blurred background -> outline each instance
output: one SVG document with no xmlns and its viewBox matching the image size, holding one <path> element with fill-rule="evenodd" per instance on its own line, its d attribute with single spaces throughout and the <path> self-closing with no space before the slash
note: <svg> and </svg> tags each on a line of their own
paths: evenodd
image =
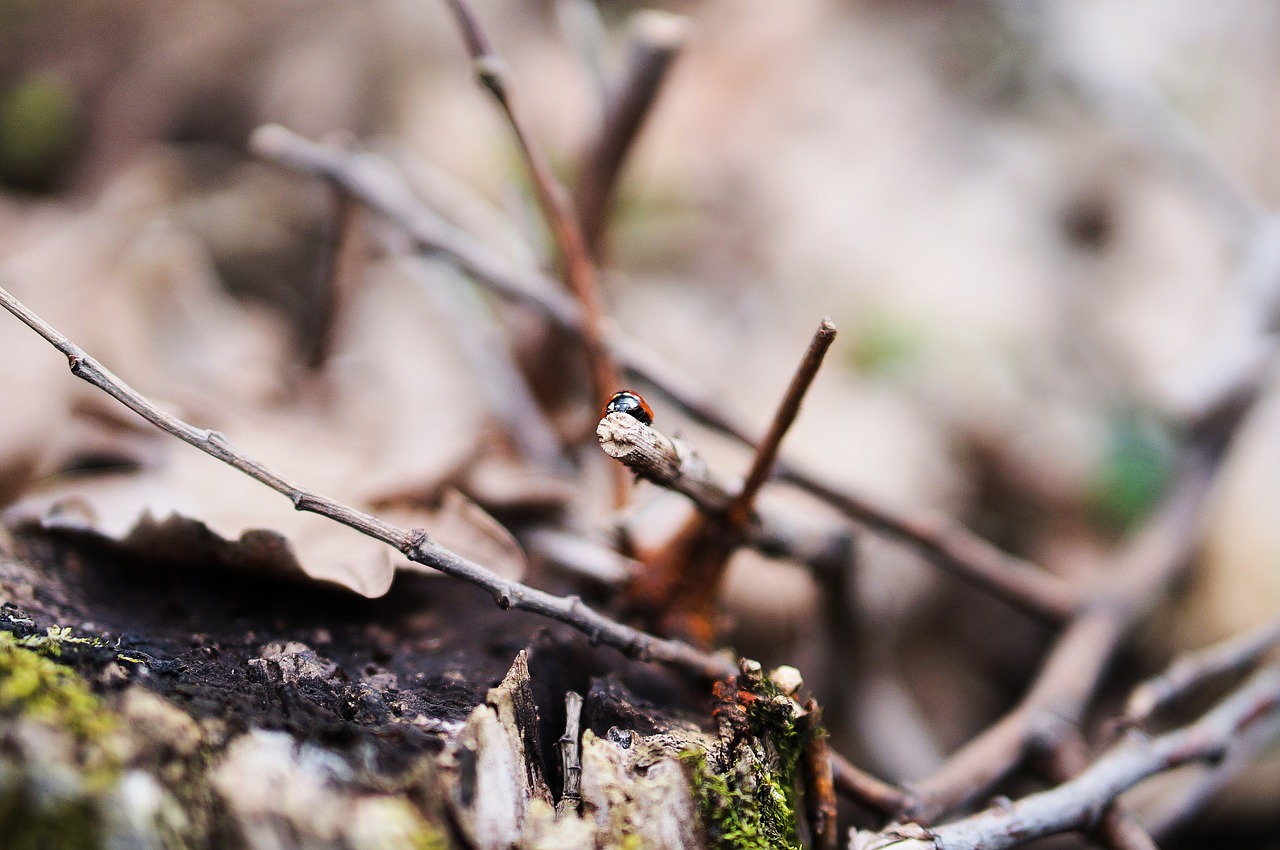
<svg viewBox="0 0 1280 850">
<path fill-rule="evenodd" d="M 930 0 L 710 0 L 656 5 L 689 17 L 692 31 L 623 174 L 603 268 L 612 317 L 722 396 L 753 430 L 763 430 L 818 319 L 829 314 L 842 331 L 785 449 L 835 481 L 899 509 L 940 509 L 1004 547 L 1064 574 L 1085 575 L 1156 504 L 1169 480 L 1182 425 L 1223 381 L 1263 358 L 1280 272 L 1280 232 L 1270 210 L 1280 192 L 1280 5 L 1271 2 Z M 549 249 L 506 125 L 475 84 L 452 21 L 436 1 L 0 0 L 0 264 L 20 295 L 141 389 L 179 397 L 197 376 L 204 394 L 247 409 L 287 397 L 297 349 L 307 347 L 333 238 L 333 199 L 320 187 L 251 159 L 245 143 L 255 126 L 274 121 L 305 135 L 374 147 L 398 161 L 419 190 L 449 197 L 481 238 L 506 257 L 549 264 Z M 826 656 L 813 632 L 820 593 L 801 568 L 740 554 L 726 590 L 736 648 L 772 661 L 795 661 L 834 704 L 836 738 L 892 777 L 918 775 L 1007 706 L 1049 637 L 1039 626 L 938 575 L 902 549 L 868 539 L 849 606 L 866 646 L 849 665 Z M 1280 612 L 1280 412 L 1270 392 L 1236 445 L 1216 492 L 1198 564 L 1126 665 L 1150 672 L 1177 650 L 1223 637 Z M 641 4 L 478 0 L 474 5 L 509 68 L 532 134 L 570 183 L 625 54 L 627 23 Z M 61 426 L 84 399 L 14 321 L 1 323 L 0 500 L 13 501 L 66 464 Z M 419 397 L 441 468 L 455 462 L 487 414 L 443 329 L 395 393 Z M 742 470 L 746 453 L 659 407 L 660 425 L 688 434 L 724 470 Z M 1275 818 L 1275 781 L 1235 800 Z M 779 504 L 811 509 L 798 495 L 777 492 Z"/>
</svg>

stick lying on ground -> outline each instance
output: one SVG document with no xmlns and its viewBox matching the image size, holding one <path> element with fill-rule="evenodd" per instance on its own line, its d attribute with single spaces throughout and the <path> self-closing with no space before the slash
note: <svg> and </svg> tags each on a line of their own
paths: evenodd
<svg viewBox="0 0 1280 850">
<path fill-rule="evenodd" d="M 289 498 L 297 510 L 311 511 L 394 547 L 411 560 L 488 591 L 500 607 L 528 611 L 562 622 L 588 635 L 593 642 L 611 646 L 636 659 L 664 662 L 713 679 L 733 675 L 737 668 L 728 657 L 698 650 L 682 642 L 660 638 L 623 625 L 588 607 L 576 596 L 560 597 L 503 577 L 454 553 L 432 540 L 425 531 L 402 529 L 336 501 L 301 488 L 232 446 L 220 433 L 195 427 L 165 412 L 123 382 L 1 287 L 0 304 L 66 356 L 73 374 L 99 388 L 160 429 L 209 454 Z"/>
</svg>

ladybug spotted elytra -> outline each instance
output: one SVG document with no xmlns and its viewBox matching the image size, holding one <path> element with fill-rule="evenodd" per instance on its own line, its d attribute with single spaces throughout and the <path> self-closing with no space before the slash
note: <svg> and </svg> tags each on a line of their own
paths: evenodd
<svg viewBox="0 0 1280 850">
<path fill-rule="evenodd" d="M 614 394 L 604 407 L 603 415 L 606 416 L 611 413 L 624 413 L 629 415 L 646 425 L 651 425 L 654 418 L 653 411 L 639 394 L 630 390 L 623 390 Z"/>
</svg>

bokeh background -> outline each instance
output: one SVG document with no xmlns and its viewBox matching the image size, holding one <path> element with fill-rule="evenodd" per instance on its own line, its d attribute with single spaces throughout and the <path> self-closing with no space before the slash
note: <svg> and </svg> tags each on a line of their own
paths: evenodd
<svg viewBox="0 0 1280 850">
<path fill-rule="evenodd" d="M 1001 545 L 1065 574 L 1086 574 L 1153 507 L 1169 480 L 1183 423 L 1223 381 L 1264 358 L 1280 272 L 1280 233 L 1271 210 L 1280 192 L 1280 6 L 1263 0 L 1046 3 L 1008 0 L 712 0 L 657 5 L 690 18 L 691 34 L 625 170 L 607 246 L 605 286 L 612 317 L 722 396 L 752 429 L 763 429 L 817 320 L 828 314 L 842 330 L 786 450 L 853 489 L 901 509 L 945 511 Z M 453 23 L 436 1 L 0 0 L 0 273 L 24 298 L 136 385 L 206 411 L 281 409 L 314 323 L 333 235 L 333 199 L 321 188 L 252 159 L 245 141 L 262 122 L 383 151 L 503 256 L 548 264 L 550 251 L 507 128 L 472 78 Z M 836 735 L 889 775 L 919 774 L 1005 707 L 1048 639 L 1035 625 L 938 575 L 901 549 L 867 540 L 851 607 L 869 648 L 849 667 L 823 654 L 813 633 L 821 593 L 800 568 L 740 555 L 725 591 L 739 649 L 800 665 L 837 704 Z M 1280 412 L 1269 390 L 1219 481 L 1197 564 L 1125 665 L 1151 671 L 1178 649 L 1221 638 L 1280 612 Z M 390 325 L 398 296 L 384 293 L 384 306 L 351 320 L 356 345 L 346 353 L 349 384 L 410 349 L 415 369 L 361 398 L 361 426 L 322 427 L 293 462 L 300 478 L 314 474 L 331 442 L 384 440 L 387 417 L 415 424 L 332 475 L 393 477 L 408 447 L 428 440 L 436 449 L 408 464 L 425 477 L 458 462 L 491 416 L 436 305 Z M 598 121 L 637 4 L 477 0 L 475 7 L 507 62 L 532 134 L 569 182 Z M 9 321 L 0 324 L 0 500 L 14 502 L 81 461 L 86 438 L 121 451 L 120 427 L 81 430 L 87 391 L 71 387 L 62 366 Z M 690 435 L 719 466 L 742 469 L 743 451 L 660 408 L 662 423 Z M 1276 783 L 1257 780 L 1234 803 L 1274 823 Z M 597 473 L 575 498 L 600 503 L 605 477 Z M 309 407 L 293 405 L 289 427 L 306 430 Z M 770 497 L 815 512 L 794 493 Z M 586 506 L 588 528 L 608 518 Z"/>
</svg>

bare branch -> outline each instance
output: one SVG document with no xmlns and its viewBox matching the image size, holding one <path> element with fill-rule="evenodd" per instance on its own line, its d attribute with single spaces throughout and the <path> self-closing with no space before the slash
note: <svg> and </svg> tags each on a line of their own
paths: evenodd
<svg viewBox="0 0 1280 850">
<path fill-rule="evenodd" d="M 728 658 L 698 650 L 682 642 L 655 637 L 614 621 L 582 603 L 577 596 L 561 597 L 499 576 L 434 542 L 425 531 L 402 529 L 319 494 L 301 488 L 232 446 L 220 433 L 195 427 L 161 410 L 114 375 L 1 287 L 0 304 L 67 357 L 72 373 L 105 392 L 155 426 L 201 450 L 289 498 L 297 510 L 314 512 L 398 549 L 411 560 L 488 591 L 500 607 L 532 612 L 568 625 L 588 635 L 593 642 L 613 647 L 632 657 L 674 665 L 713 679 L 732 675 L 736 668 Z"/>
<path fill-rule="evenodd" d="M 829 485 L 814 475 L 784 461 L 778 464 L 777 477 L 821 499 L 872 531 L 893 539 L 913 549 L 933 564 L 986 591 L 1024 612 L 1055 622 L 1068 619 L 1080 603 L 1080 594 L 1066 581 L 1025 560 L 1004 552 L 949 518 L 935 514 L 905 515 Z"/>
<path fill-rule="evenodd" d="M 1032 795 L 1010 804 L 995 807 L 968 818 L 926 830 L 918 828 L 902 830 L 892 827 L 876 834 L 862 832 L 853 836 L 852 850 L 871 850 L 892 847 L 896 850 L 1001 850 L 1043 837 L 1069 831 L 1092 829 L 1119 795 L 1150 776 L 1193 762 L 1213 762 L 1223 758 L 1242 731 L 1280 709 L 1280 669 L 1269 668 L 1259 672 L 1189 726 L 1152 738 L 1134 731 L 1075 778 L 1051 790 Z"/>
<path fill-rule="evenodd" d="M 831 751 L 830 755 L 833 783 L 836 790 L 850 799 L 882 815 L 889 816 L 912 808 L 912 796 L 909 792 L 881 780 L 857 767 L 836 751 Z"/>
<path fill-rule="evenodd" d="M 1241 672 L 1256 664 L 1269 652 L 1280 644 L 1280 617 L 1251 630 L 1200 650 L 1182 655 L 1162 674 L 1140 685 L 1130 696 L 1125 709 L 1125 721 L 1137 724 L 1145 723 L 1154 712 L 1176 700 L 1196 686 L 1210 679 L 1234 672 Z"/>
<path fill-rule="evenodd" d="M 609 100 L 601 127 L 585 153 L 574 199 L 587 244 L 594 257 L 600 257 L 602 239 L 610 219 L 610 209 L 622 166 L 674 61 L 688 40 L 690 25 L 686 17 L 647 9 L 636 15 L 631 24 L 627 67 Z"/>
<path fill-rule="evenodd" d="M 1094 839 L 1110 850 L 1158 850 L 1157 845 L 1140 823 L 1129 813 L 1121 802 L 1115 801 L 1105 810 L 1091 834 Z M 1087 744 L 1077 727 L 1071 727 L 1059 739 L 1047 754 L 1049 780 L 1055 785 L 1060 785 L 1075 778 L 1089 767 L 1090 759 Z"/>
<path fill-rule="evenodd" d="M 741 488 L 726 512 L 728 522 L 735 527 L 743 526 L 751 513 L 758 492 L 770 475 L 785 435 L 798 415 L 801 404 L 837 334 L 837 330 L 830 318 L 824 318 L 815 332 L 765 436 L 759 444 L 750 469 Z"/>
<path fill-rule="evenodd" d="M 632 470 L 636 475 L 688 497 L 705 516 L 722 517 L 728 512 L 739 491 L 739 485 L 714 473 L 690 442 L 668 436 L 653 425 L 645 425 L 625 413 L 610 413 L 597 425 L 597 435 L 604 452 Z M 809 566 L 816 574 L 824 575 L 843 566 L 851 551 L 851 537 L 847 528 L 802 524 L 776 510 L 753 510 L 742 528 L 742 541 L 771 557 L 786 558 Z"/>
</svg>

